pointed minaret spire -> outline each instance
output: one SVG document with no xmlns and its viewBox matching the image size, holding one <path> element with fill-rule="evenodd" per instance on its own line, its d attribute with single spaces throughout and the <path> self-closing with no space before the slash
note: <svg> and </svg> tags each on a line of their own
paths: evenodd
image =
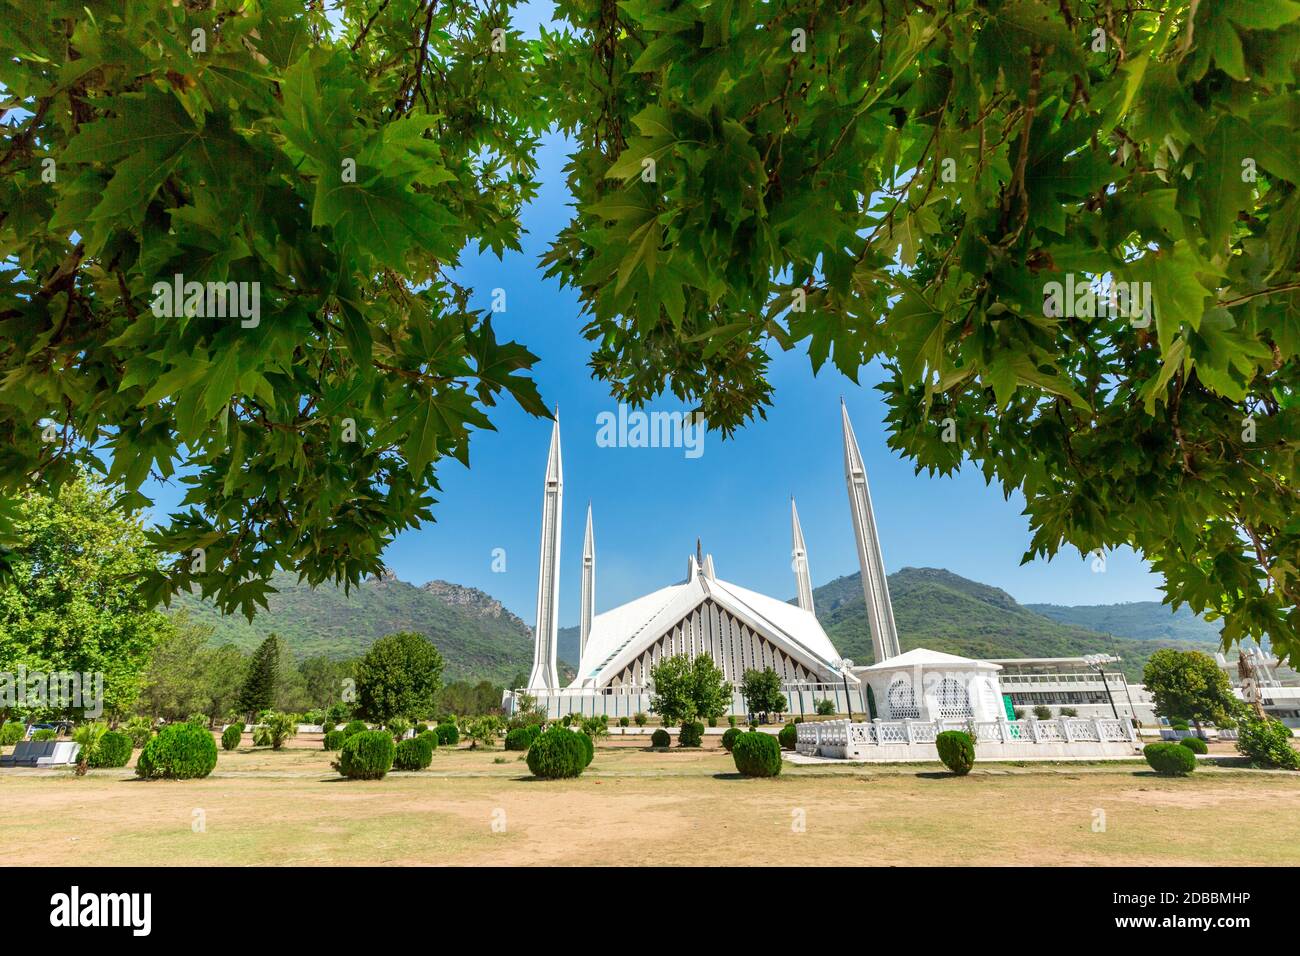
<svg viewBox="0 0 1300 956">
<path fill-rule="evenodd" d="M 871 631 L 875 662 L 879 663 L 899 655 L 899 645 L 865 468 L 843 399 L 841 399 L 845 473 L 857 548 L 860 562 L 862 583 Z"/>
<path fill-rule="evenodd" d="M 538 591 L 535 631 L 535 657 L 527 689 L 555 692 L 559 690 L 556 660 L 558 625 L 559 566 L 560 557 L 563 479 L 560 444 L 559 411 L 556 407 L 544 486 Z"/>
<path fill-rule="evenodd" d="M 795 500 L 792 495 L 791 501 L 793 569 L 795 573 L 797 589 L 797 603 L 800 608 L 811 613 L 814 612 L 813 596 L 806 548 L 795 504 Z"/>
<path fill-rule="evenodd" d="M 582 560 L 581 600 L 580 617 L 580 658 L 584 654 L 594 615 L 595 567 L 595 555 L 591 505 L 589 501 L 587 511 Z"/>
</svg>

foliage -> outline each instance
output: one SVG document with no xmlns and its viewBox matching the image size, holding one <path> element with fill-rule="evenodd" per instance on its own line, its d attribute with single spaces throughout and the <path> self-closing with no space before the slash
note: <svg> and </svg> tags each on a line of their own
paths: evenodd
<svg viewBox="0 0 1300 956">
<path fill-rule="evenodd" d="M 243 723 L 232 723 L 225 728 L 222 733 L 221 740 L 223 749 L 227 751 L 232 751 L 238 748 L 242 740 L 242 735 L 245 729 Z"/>
<path fill-rule="evenodd" d="M 456 746 L 459 741 L 459 730 L 454 722 L 440 723 L 433 729 L 436 735 L 440 746 Z"/>
<path fill-rule="evenodd" d="M 260 747 L 271 746 L 272 742 L 271 730 L 263 724 L 258 724 L 253 727 L 252 732 L 252 742 L 254 747 Z"/>
<path fill-rule="evenodd" d="M 152 720 L 144 716 L 136 716 L 129 719 L 124 726 L 124 731 L 131 737 L 133 746 L 138 749 L 143 747 L 154 734 L 154 725 Z"/>
<path fill-rule="evenodd" d="M 817 715 L 828 716 L 835 714 L 835 702 L 829 698 L 824 698 L 815 701 L 815 711 Z"/>
<path fill-rule="evenodd" d="M 539 735 L 527 752 L 526 761 L 532 775 L 545 779 L 559 779 L 576 777 L 580 775 L 589 762 L 583 740 L 590 744 L 589 738 L 562 727 L 552 727 Z"/>
<path fill-rule="evenodd" d="M 159 559 L 148 548 L 140 514 L 120 509 L 112 491 L 71 469 L 57 494 L 31 490 L 8 502 L 4 492 L 21 473 L 15 470 L 13 434 L 2 422 L 14 410 L 4 395 L 25 389 L 12 378 L 0 384 L 0 530 L 0 570 L 6 563 L 11 572 L 7 582 L 0 582 L 0 658 L 6 671 L 102 673 L 103 710 L 111 715 L 125 712 L 136 700 L 151 650 L 167 624 L 138 586 L 138 578 L 157 568 Z M 30 717 L 62 716 L 81 717 L 85 706 L 44 707 Z M 0 332 L 6 347 L 0 354 L 0 366 L 14 355 L 8 333 Z M 0 216 L 7 209 L 2 190 L 12 188 L 12 182 L 0 189 Z M 23 424 L 23 431 L 33 431 L 37 418 Z M 0 225 L 0 245 L 6 232 L 11 223 Z M 45 455 L 59 446 L 44 443 Z M 0 317 L 0 330 L 13 323 Z M 93 693 L 93 687 L 82 687 L 83 696 Z M 3 298 L 14 289 L 8 283 Z"/>
<path fill-rule="evenodd" d="M 1286 725 L 1275 719 L 1269 718 L 1264 720 L 1254 719 L 1245 719 L 1239 722 L 1237 746 L 1238 751 L 1250 758 L 1253 765 L 1264 767 L 1300 770 L 1300 755 L 1290 744 L 1292 733 Z"/>
<path fill-rule="evenodd" d="M 395 754 L 395 746 L 392 736 L 384 731 L 372 731 L 368 730 L 346 737 L 341 748 L 339 759 L 331 765 L 342 775 L 350 779 L 382 779 L 393 766 Z"/>
<path fill-rule="evenodd" d="M 109 729 L 106 723 L 96 721 L 94 722 L 83 722 L 75 727 L 72 734 L 72 740 L 80 745 L 80 750 L 79 754 L 81 758 L 91 761 L 101 739 Z"/>
<path fill-rule="evenodd" d="M 1170 776 L 1185 776 L 1196 770 L 1196 756 L 1191 750 L 1176 743 L 1160 742 L 1147 744 L 1142 752 L 1149 765 L 1159 774 Z"/>
<path fill-rule="evenodd" d="M 125 734 L 117 731 L 105 731 L 87 757 L 89 767 L 103 769 L 124 767 L 129 761 L 133 750 L 131 738 Z"/>
<path fill-rule="evenodd" d="M 418 736 L 398 742 L 395 749 L 393 761 L 393 769 L 408 771 L 419 771 L 427 768 L 431 763 L 436 743 L 432 743 L 428 737 Z"/>
<path fill-rule="evenodd" d="M 512 729 L 507 732 L 505 740 L 505 749 L 509 751 L 526 751 L 542 731 L 542 726 L 537 724 Z"/>
<path fill-rule="evenodd" d="M 441 681 L 443 662 L 438 650 L 424 635 L 411 632 L 398 632 L 377 640 L 356 667 L 357 698 L 358 710 L 361 716 L 383 724 L 398 716 L 413 720 L 433 712 Z"/>
<path fill-rule="evenodd" d="M 282 749 L 284 743 L 296 735 L 298 722 L 295 715 L 276 711 L 271 711 L 261 714 L 260 719 L 268 735 L 270 744 L 274 750 Z"/>
<path fill-rule="evenodd" d="M 239 695 L 239 707 L 251 716 L 274 706 L 280 674 L 280 666 L 283 654 L 279 638 L 272 633 L 258 646 L 249 663 L 247 673 Z"/>
<path fill-rule="evenodd" d="M 654 730 L 651 736 L 651 746 L 657 748 L 669 747 L 671 744 L 671 738 L 667 731 L 661 727 Z"/>
<path fill-rule="evenodd" d="M 590 735 L 583 731 L 569 731 L 579 738 L 579 742 L 583 749 L 584 755 L 584 767 L 590 764 L 594 758 L 595 748 L 594 741 Z"/>
<path fill-rule="evenodd" d="M 213 735 L 208 731 L 189 724 L 182 723 L 165 726 L 144 746 L 137 761 L 136 774 L 143 779 L 189 779 L 206 777 L 217 764 L 217 748 Z"/>
<path fill-rule="evenodd" d="M 43 742 L 57 739 L 57 731 L 52 729 L 40 729 L 33 731 L 30 740 L 37 741 Z"/>
<path fill-rule="evenodd" d="M 704 724 L 698 721 L 685 721 L 681 726 L 678 739 L 679 747 L 701 747 L 704 733 Z"/>
<path fill-rule="evenodd" d="M 398 740 L 402 739 L 412 726 L 411 722 L 401 717 L 394 717 L 386 723 L 385 728 L 390 733 Z"/>
<path fill-rule="evenodd" d="M 769 5 L 635 0 L 616 5 L 570 0 L 556 6 L 565 31 L 544 37 L 544 81 L 559 128 L 578 143 L 566 170 L 576 212 L 543 261 L 578 293 L 594 348 L 593 371 L 634 407 L 667 393 L 702 410 L 711 426 L 727 433 L 771 404 L 770 350 L 805 348 L 814 372 L 828 360 L 853 380 L 874 359 L 883 369 L 890 445 L 925 469 L 947 475 L 968 461 L 1007 494 L 1023 493 L 1032 535 L 1025 559 L 1132 545 L 1163 575 L 1167 601 L 1223 615 L 1225 640 L 1269 634 L 1283 658 L 1298 650 L 1300 579 L 1296 468 L 1298 358 L 1300 128 L 1289 108 L 1297 92 L 1295 6 L 1282 0 L 1113 6 L 1021 0 L 994 3 Z M 1077 299 L 1061 308 L 1048 283 L 1137 282 L 1145 308 L 1095 310 Z"/>
<path fill-rule="evenodd" d="M 1204 754 L 1208 753 L 1208 745 L 1201 737 L 1189 736 L 1180 739 L 1178 743 L 1196 754 Z"/>
<path fill-rule="evenodd" d="M 975 744 L 970 734 L 962 731 L 943 731 L 936 736 L 936 747 L 940 759 L 949 770 L 958 776 L 968 774 L 974 765 L 975 757 Z"/>
<path fill-rule="evenodd" d="M 787 723 L 782 727 L 777 736 L 780 745 L 783 749 L 794 750 L 797 742 L 797 726 L 793 723 Z"/>
<path fill-rule="evenodd" d="M 1153 653 L 1144 670 L 1143 683 L 1154 699 L 1156 712 L 1165 717 L 1179 717 L 1197 722 L 1218 723 L 1230 717 L 1241 708 L 1233 693 L 1228 676 L 1209 655 L 1196 651 L 1180 651 L 1168 649 Z"/>
<path fill-rule="evenodd" d="M 9 721 L 0 726 L 0 746 L 8 746 L 13 745 L 22 740 L 26 732 L 26 726 L 20 721 Z"/>
<path fill-rule="evenodd" d="M 1052 712 L 1049 706 L 1041 705 L 1035 705 L 1032 709 L 1035 718 L 1039 720 L 1048 720 L 1052 719 Z"/>
<path fill-rule="evenodd" d="M 349 737 L 353 735 L 367 730 L 368 728 L 365 722 L 360 720 L 352 720 L 346 724 L 343 730 L 345 737 Z"/>
<path fill-rule="evenodd" d="M 741 732 L 739 729 L 733 726 L 724 731 L 721 740 L 721 744 L 726 751 L 731 752 L 733 748 L 735 740 L 740 736 Z"/>
<path fill-rule="evenodd" d="M 662 659 L 651 668 L 652 691 L 650 708 L 668 724 L 684 723 L 699 717 L 719 716 L 730 706 L 732 690 L 730 682 L 724 680 L 723 672 L 709 655 L 700 655 L 692 659 L 686 653 Z"/>
<path fill-rule="evenodd" d="M 750 777 L 772 777 L 780 774 L 782 761 L 780 744 L 775 736 L 757 731 L 748 731 L 737 736 L 731 750 L 736 769 L 743 775 Z"/>
<path fill-rule="evenodd" d="M 471 719 L 468 724 L 466 736 L 470 743 L 471 749 L 476 749 L 481 744 L 486 747 L 493 747 L 503 725 L 501 719 L 494 715 L 485 715 Z"/>
<path fill-rule="evenodd" d="M 582 719 L 580 729 L 584 733 L 594 742 L 609 735 L 607 715 L 600 715 Z"/>
<path fill-rule="evenodd" d="M 751 713 L 778 713 L 784 711 L 787 705 L 786 697 L 781 690 L 781 678 L 773 668 L 765 668 L 761 670 L 748 669 L 743 672 L 740 691 Z"/>
<path fill-rule="evenodd" d="M 337 730 L 327 732 L 323 736 L 323 750 L 332 752 L 340 750 L 344 742 L 347 738 L 343 731 Z"/>
<path fill-rule="evenodd" d="M 1059 707 L 1059 716 L 1063 717 L 1072 718 L 1077 717 L 1078 715 L 1077 709 L 1073 707 Z"/>
<path fill-rule="evenodd" d="M 620 727 L 625 728 L 630 727 L 630 719 L 626 716 L 620 717 L 618 722 Z"/>
<path fill-rule="evenodd" d="M 646 713 L 638 711 L 633 716 L 633 721 L 637 727 L 645 727 L 648 721 L 648 716 Z"/>
</svg>

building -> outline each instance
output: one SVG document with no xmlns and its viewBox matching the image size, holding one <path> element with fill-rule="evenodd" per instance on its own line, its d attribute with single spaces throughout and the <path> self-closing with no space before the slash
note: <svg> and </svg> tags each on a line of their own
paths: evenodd
<svg viewBox="0 0 1300 956">
<path fill-rule="evenodd" d="M 1266 715 L 1280 720 L 1292 729 L 1300 729 L 1300 686 L 1279 659 L 1256 644 L 1243 645 L 1237 657 L 1231 658 L 1217 652 L 1215 656 L 1220 667 L 1227 672 L 1236 696 L 1247 703 L 1253 703 L 1257 698 Z M 1248 674 L 1243 677 L 1241 660 L 1244 655 Z"/>
<path fill-rule="evenodd" d="M 1100 662 L 1100 667 L 1091 666 L 1085 657 L 998 659 L 990 661 L 1001 666 L 1000 679 L 1003 693 L 1014 710 L 1031 713 L 1035 707 L 1047 707 L 1057 716 L 1062 709 L 1071 710 L 1081 717 L 1113 717 L 1135 718 L 1142 724 L 1157 724 L 1153 698 L 1141 684 L 1130 684 L 1118 669 L 1106 669 L 1105 664 L 1119 660 Z"/>
</svg>

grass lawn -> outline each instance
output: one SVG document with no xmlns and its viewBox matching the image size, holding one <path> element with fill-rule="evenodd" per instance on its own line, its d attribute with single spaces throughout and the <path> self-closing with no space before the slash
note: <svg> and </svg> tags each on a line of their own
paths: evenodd
<svg viewBox="0 0 1300 956">
<path fill-rule="evenodd" d="M 247 748 L 220 755 L 215 773 L 204 781 L 140 782 L 129 769 L 93 771 L 79 779 L 69 770 L 6 769 L 0 773 L 0 845 L 23 849 L 5 856 L 6 865 L 531 864 L 856 864 L 1135 865 L 1300 864 L 1300 775 L 1203 766 L 1189 779 L 1158 778 L 1141 762 L 1080 765 L 981 765 L 967 778 L 952 778 L 937 765 L 785 767 L 782 776 L 768 780 L 741 779 L 715 737 L 700 751 L 649 751 L 638 740 L 601 742 L 591 768 L 577 781 L 534 781 L 515 752 L 440 748 L 427 772 L 390 774 L 383 782 L 345 781 L 332 771 L 316 735 L 293 740 L 283 752 Z"/>
</svg>

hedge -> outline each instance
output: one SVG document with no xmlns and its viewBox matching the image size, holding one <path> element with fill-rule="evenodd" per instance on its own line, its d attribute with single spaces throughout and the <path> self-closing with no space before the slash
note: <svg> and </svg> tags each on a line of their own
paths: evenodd
<svg viewBox="0 0 1300 956">
<path fill-rule="evenodd" d="M 724 749 L 730 753 L 733 749 L 735 740 L 740 736 L 741 731 L 734 726 L 723 732 L 721 743 Z"/>
<path fill-rule="evenodd" d="M 955 775 L 967 775 L 972 768 L 975 760 L 975 746 L 972 737 L 964 731 L 944 731 L 936 736 L 936 747 L 941 760 Z"/>
<path fill-rule="evenodd" d="M 368 730 L 367 725 L 362 721 L 358 720 L 354 720 L 347 723 L 343 729 L 344 738 L 350 737 L 358 733 L 364 732 Z"/>
<path fill-rule="evenodd" d="M 1252 719 L 1244 720 L 1239 724 L 1237 747 L 1238 751 L 1249 758 L 1254 766 L 1300 770 L 1300 755 L 1290 746 L 1291 730 L 1279 721 L 1271 718 L 1264 720 Z"/>
<path fill-rule="evenodd" d="M 4 723 L 0 730 L 0 745 L 6 746 L 13 745 L 21 741 L 25 735 L 26 728 L 22 722 L 12 721 Z"/>
<path fill-rule="evenodd" d="M 437 736 L 439 746 L 456 746 L 459 741 L 459 732 L 455 723 L 447 722 L 449 723 L 439 723 L 434 730 Z"/>
<path fill-rule="evenodd" d="M 164 727 L 146 743 L 137 761 L 136 774 L 143 779 L 193 779 L 207 777 L 217 764 L 217 748 L 213 736 L 208 730 L 189 724 L 172 724 Z"/>
<path fill-rule="evenodd" d="M 654 731 L 652 735 L 651 742 L 652 747 L 668 747 L 671 743 L 671 738 L 665 729 L 659 728 Z"/>
<path fill-rule="evenodd" d="M 591 736 L 584 731 L 570 731 L 582 739 L 579 742 L 583 749 L 584 755 L 584 767 L 590 765 L 594 757 L 594 742 Z"/>
<path fill-rule="evenodd" d="M 1178 743 L 1196 754 L 1204 754 L 1208 753 L 1208 747 L 1205 741 L 1198 737 L 1193 736 L 1180 739 Z"/>
<path fill-rule="evenodd" d="M 427 768 L 431 763 L 435 746 L 427 737 L 419 736 L 403 740 L 396 745 L 393 761 L 393 769 L 408 771 L 419 771 Z"/>
<path fill-rule="evenodd" d="M 133 749 L 131 738 L 123 732 L 107 731 L 100 738 L 96 746 L 88 758 L 88 766 L 95 768 L 122 768 L 129 762 Z"/>
<path fill-rule="evenodd" d="M 1147 744 L 1143 751 L 1144 756 L 1150 766 L 1159 774 L 1170 776 L 1186 776 L 1196 769 L 1196 756 L 1191 750 L 1176 743 L 1162 742 Z"/>
<path fill-rule="evenodd" d="M 541 725 L 534 724 L 526 726 L 514 728 L 507 733 L 505 740 L 505 749 L 513 751 L 526 751 L 541 732 Z"/>
<path fill-rule="evenodd" d="M 393 766 L 396 748 L 392 736 L 385 731 L 372 731 L 368 730 L 352 734 L 345 739 L 341 748 L 339 760 L 332 765 L 341 775 L 350 779 L 382 779 Z"/>
<path fill-rule="evenodd" d="M 323 739 L 323 749 L 326 751 L 339 751 L 347 738 L 344 731 L 340 730 L 333 730 L 324 734 Z"/>
<path fill-rule="evenodd" d="M 750 777 L 769 777 L 780 775 L 782 762 L 780 745 L 776 737 L 769 734 L 753 731 L 738 734 L 733 745 L 732 754 L 736 768 L 742 775 Z"/>
<path fill-rule="evenodd" d="M 797 736 L 797 729 L 794 723 L 788 723 L 782 727 L 778 735 L 778 740 L 781 747 L 788 750 L 794 750 L 796 746 Z"/>
<path fill-rule="evenodd" d="M 682 724 L 678 740 L 680 747 L 701 747 L 704 731 L 704 724 L 698 721 L 687 721 Z"/>
<path fill-rule="evenodd" d="M 574 732 L 562 727 L 553 727 L 539 735 L 529 748 L 526 759 L 530 772 L 535 776 L 545 779 L 559 779 L 579 776 L 588 764 L 587 749 L 590 745 L 590 739 L 584 734 Z"/>
<path fill-rule="evenodd" d="M 223 749 L 227 751 L 235 750 L 239 746 L 245 726 L 241 723 L 234 723 L 225 728 L 222 734 L 221 740 Z"/>
</svg>

